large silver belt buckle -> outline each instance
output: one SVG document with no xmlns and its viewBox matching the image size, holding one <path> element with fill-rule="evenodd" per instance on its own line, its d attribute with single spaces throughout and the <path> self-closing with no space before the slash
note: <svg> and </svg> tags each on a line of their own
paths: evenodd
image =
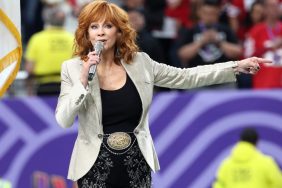
<svg viewBox="0 0 282 188">
<path fill-rule="evenodd" d="M 130 146 L 131 142 L 131 137 L 128 133 L 122 132 L 116 132 L 111 134 L 110 134 L 108 138 L 107 139 L 107 143 L 110 148 L 116 150 L 123 150 Z"/>
</svg>

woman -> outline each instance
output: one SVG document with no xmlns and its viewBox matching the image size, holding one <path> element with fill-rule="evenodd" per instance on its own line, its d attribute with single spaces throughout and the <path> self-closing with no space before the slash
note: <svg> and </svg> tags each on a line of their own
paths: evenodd
<svg viewBox="0 0 282 188">
<path fill-rule="evenodd" d="M 79 24 L 75 36 L 75 55 L 79 56 L 63 63 L 61 75 L 61 91 L 56 111 L 56 119 L 63 128 L 71 127 L 77 115 L 79 120 L 78 136 L 75 143 L 70 164 L 68 178 L 78 182 L 78 187 L 143 187 L 151 187 L 151 171 L 159 170 L 159 164 L 150 133 L 148 123 L 148 111 L 152 98 L 154 85 L 165 87 L 185 89 L 219 83 L 235 81 L 235 72 L 243 72 L 256 73 L 259 67 L 259 63 L 268 61 L 258 58 L 251 58 L 236 62 L 231 62 L 188 69 L 180 69 L 157 63 L 144 53 L 138 52 L 138 48 L 135 43 L 136 33 L 129 25 L 127 13 L 115 5 L 104 1 L 96 0 L 85 7 L 78 18 Z M 102 41 L 104 46 L 100 58 L 93 50 L 93 45 L 98 41 Z M 89 70 L 91 65 L 98 65 L 93 80 L 88 81 Z"/>
</svg>

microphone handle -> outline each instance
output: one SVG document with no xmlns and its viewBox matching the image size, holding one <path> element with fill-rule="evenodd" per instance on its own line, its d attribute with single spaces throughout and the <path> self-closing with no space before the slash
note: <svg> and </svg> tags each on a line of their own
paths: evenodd
<svg viewBox="0 0 282 188">
<path fill-rule="evenodd" d="M 90 66 L 88 78 L 88 81 L 92 81 L 94 76 L 96 72 L 97 64 L 93 64 L 95 65 Z M 100 58 L 101 50 L 102 49 L 98 49 L 97 52 L 97 54 Z"/>
<path fill-rule="evenodd" d="M 97 65 L 96 64 L 91 66 L 90 66 L 88 78 L 88 81 L 92 81 L 96 71 Z"/>
</svg>

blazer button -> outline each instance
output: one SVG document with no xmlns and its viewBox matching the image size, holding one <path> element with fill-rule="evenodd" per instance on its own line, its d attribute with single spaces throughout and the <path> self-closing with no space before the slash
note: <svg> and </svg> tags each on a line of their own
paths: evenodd
<svg viewBox="0 0 282 188">
<path fill-rule="evenodd" d="M 98 134 L 98 138 L 101 139 L 103 138 L 103 135 L 102 134 Z"/>
</svg>

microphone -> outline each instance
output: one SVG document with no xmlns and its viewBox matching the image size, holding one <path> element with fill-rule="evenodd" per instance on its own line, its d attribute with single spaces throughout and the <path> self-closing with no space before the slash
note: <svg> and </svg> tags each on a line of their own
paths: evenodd
<svg viewBox="0 0 282 188">
<path fill-rule="evenodd" d="M 104 47 L 104 43 L 102 41 L 99 41 L 95 42 L 94 46 L 94 50 L 99 57 L 100 57 L 100 55 Z M 88 81 L 92 81 L 93 78 L 95 74 L 97 66 L 97 64 L 93 65 L 91 65 L 89 70 Z"/>
</svg>

